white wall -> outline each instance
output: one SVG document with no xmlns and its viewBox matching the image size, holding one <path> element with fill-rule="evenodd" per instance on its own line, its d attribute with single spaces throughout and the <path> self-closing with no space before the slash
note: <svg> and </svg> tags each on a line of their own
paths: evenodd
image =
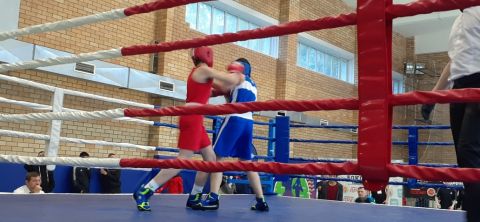
<svg viewBox="0 0 480 222">
<path fill-rule="evenodd" d="M 0 0 L 0 31 L 8 31 L 18 29 L 19 12 L 20 6 L 20 0 Z"/>
<path fill-rule="evenodd" d="M 434 32 L 430 32 L 425 34 L 415 36 L 415 54 L 431 53 L 448 51 L 448 42 L 450 31 L 449 29 L 445 29 L 447 30 L 442 30 Z"/>
</svg>

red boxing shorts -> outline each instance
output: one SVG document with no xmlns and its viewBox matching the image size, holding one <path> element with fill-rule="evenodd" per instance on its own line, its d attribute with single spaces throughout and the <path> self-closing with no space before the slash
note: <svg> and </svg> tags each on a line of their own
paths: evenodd
<svg viewBox="0 0 480 222">
<path fill-rule="evenodd" d="M 190 150 L 195 152 L 212 144 L 203 124 L 203 115 L 188 115 L 186 116 L 180 116 L 179 125 L 180 132 L 178 142 L 178 148 L 183 149 Z"/>
</svg>

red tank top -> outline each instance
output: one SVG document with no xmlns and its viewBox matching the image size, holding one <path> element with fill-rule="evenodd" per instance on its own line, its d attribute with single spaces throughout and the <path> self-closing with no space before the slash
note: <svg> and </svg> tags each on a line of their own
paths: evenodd
<svg viewBox="0 0 480 222">
<path fill-rule="evenodd" d="M 195 81 L 192 77 L 192 75 L 196 68 L 193 68 L 187 80 L 187 91 L 186 102 L 193 102 L 203 104 L 207 104 L 209 97 L 210 99 L 212 85 L 213 83 L 213 79 L 212 79 L 205 83 L 199 83 Z"/>
</svg>

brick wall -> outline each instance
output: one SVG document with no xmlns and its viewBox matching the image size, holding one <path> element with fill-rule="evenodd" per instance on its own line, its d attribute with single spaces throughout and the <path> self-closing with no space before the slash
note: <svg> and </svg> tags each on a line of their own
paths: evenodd
<svg viewBox="0 0 480 222">
<path fill-rule="evenodd" d="M 215 68 L 221 70 L 231 61 L 239 57 L 246 57 L 251 61 L 253 69 L 253 78 L 257 83 L 259 91 L 259 100 L 280 99 L 298 99 L 343 98 L 357 97 L 356 86 L 296 66 L 297 35 L 290 35 L 280 38 L 280 54 L 278 59 L 267 56 L 233 44 L 226 44 L 215 46 Z M 189 28 L 185 21 L 185 6 L 151 13 L 133 16 L 125 19 L 85 26 L 68 30 L 22 37 L 20 40 L 73 53 L 88 52 L 137 44 L 147 44 L 156 40 L 160 42 L 180 40 L 203 36 L 203 34 Z M 177 129 L 159 128 L 114 121 L 87 121 L 85 122 L 64 122 L 62 132 L 63 136 L 170 147 L 176 147 Z M 21 2 L 20 27 L 76 17 L 128 6 L 145 2 L 140 0 L 118 1 L 111 0 L 95 2 L 84 0 L 77 1 L 69 0 L 56 1 L 38 0 L 25 0 Z M 274 0 L 270 1 L 252 0 L 236 0 L 241 4 L 279 20 L 280 23 L 302 19 L 312 19 L 354 11 L 339 0 L 327 1 L 303 0 Z M 154 96 L 130 90 L 122 90 L 108 86 L 42 72 L 22 71 L 9 73 L 12 75 L 65 88 L 69 88 L 112 97 L 165 106 L 181 105 L 181 102 Z M 307 144 L 292 144 L 292 155 L 311 158 L 356 158 L 356 147 L 351 145 Z M 192 66 L 187 49 L 159 54 L 158 74 L 185 81 Z M 356 55 L 356 28 L 353 26 L 308 33 L 350 52 Z M 51 94 L 1 81 L 2 95 L 8 98 L 50 104 Z M 62 144 L 60 155 L 77 156 L 79 151 L 86 150 L 97 156 L 113 151 L 123 156 L 144 156 L 152 154 L 143 151 L 105 147 Z M 0 152 L 33 155 L 44 147 L 44 141 L 25 140 L 10 138 L 2 138 Z M 291 131 L 293 138 L 318 139 L 356 140 L 356 134 L 329 130 L 296 129 Z M 349 124 L 357 124 L 357 111 L 334 111 L 332 112 L 308 112 L 308 114 L 334 122 Z M 79 98 L 67 97 L 65 101 L 65 107 L 89 110 L 98 110 L 119 107 L 115 104 L 111 104 Z M 407 53 L 407 40 L 400 35 L 394 34 L 393 65 L 395 71 L 401 72 Z M 107 61 L 145 71 L 149 71 L 150 55 L 143 55 L 116 59 Z M 47 133 L 48 123 L 29 123 L 22 124 L 3 123 L 2 128 L 40 133 Z M 2 104 L 1 109 L 3 113 L 24 113 L 33 111 Z M 256 140 L 255 144 L 261 155 L 266 153 L 266 142 Z M 166 123 L 177 123 L 177 118 L 171 117 L 153 118 Z M 267 136 L 267 128 L 258 126 L 254 131 L 262 136 Z M 405 157 L 398 151 L 394 151 L 394 158 Z M 395 114 L 401 117 L 404 111 L 399 110 Z M 397 123 L 404 121 L 400 118 Z M 404 138 L 403 134 L 397 136 Z"/>
<path fill-rule="evenodd" d="M 420 63 L 424 63 L 426 66 L 425 74 L 421 75 L 410 75 L 408 79 L 413 90 L 431 90 L 437 81 L 444 67 L 445 67 L 449 60 L 447 52 L 438 52 L 440 53 L 418 54 L 414 55 L 413 61 Z M 423 146 L 419 151 L 421 162 L 455 163 L 456 163 L 456 158 L 454 148 L 453 146 Z M 422 130 L 420 136 L 420 141 L 431 142 L 439 142 L 452 141 L 451 132 L 450 130 Z M 450 125 L 449 118 L 449 104 L 437 104 L 431 117 L 434 125 Z M 409 115 L 411 119 L 421 118 L 420 111 L 420 106 L 411 106 Z"/>
</svg>

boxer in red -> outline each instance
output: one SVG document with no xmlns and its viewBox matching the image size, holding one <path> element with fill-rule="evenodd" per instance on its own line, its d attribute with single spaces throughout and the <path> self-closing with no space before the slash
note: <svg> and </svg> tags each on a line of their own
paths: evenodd
<svg viewBox="0 0 480 222">
<path fill-rule="evenodd" d="M 212 90 L 214 79 L 224 84 L 229 85 L 233 84 L 237 81 L 235 77 L 213 69 L 213 50 L 208 47 L 200 47 L 192 50 L 191 57 L 195 66 L 190 73 L 187 80 L 187 93 L 185 106 L 195 106 L 207 104 Z M 211 142 L 203 125 L 203 115 L 186 115 L 179 118 L 179 129 L 180 131 L 178 143 L 179 153 L 177 158 L 189 159 L 193 156 L 195 152 L 200 151 L 204 161 L 215 161 L 215 154 L 211 146 Z M 150 181 L 133 194 L 138 210 L 143 211 L 150 211 L 149 199 L 157 189 L 181 171 L 181 169 L 163 169 Z M 203 187 L 209 175 L 203 172 L 197 172 L 194 186 L 188 199 L 186 206 L 193 209 L 200 209 Z"/>
</svg>

